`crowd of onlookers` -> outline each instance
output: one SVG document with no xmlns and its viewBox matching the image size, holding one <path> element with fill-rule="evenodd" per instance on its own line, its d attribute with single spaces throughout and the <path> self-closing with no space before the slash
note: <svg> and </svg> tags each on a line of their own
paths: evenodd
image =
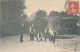
<svg viewBox="0 0 80 52">
<path fill-rule="evenodd" d="M 47 41 L 48 38 L 49 40 L 49 41 L 53 42 L 54 45 L 55 42 L 56 32 L 55 32 L 52 30 L 47 26 L 46 27 L 44 31 L 44 35 L 42 32 L 38 32 L 37 35 L 37 41 Z M 35 28 L 33 23 L 32 26 L 31 25 L 29 32 L 30 30 L 30 41 L 34 41 Z M 20 40 L 20 42 L 23 42 L 23 33 L 21 33 Z M 44 36 L 44 37 L 43 38 L 43 36 Z"/>
</svg>

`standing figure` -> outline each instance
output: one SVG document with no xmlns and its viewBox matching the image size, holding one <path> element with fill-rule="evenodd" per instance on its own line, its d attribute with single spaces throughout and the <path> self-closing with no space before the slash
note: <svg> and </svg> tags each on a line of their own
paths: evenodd
<svg viewBox="0 0 80 52">
<path fill-rule="evenodd" d="M 20 41 L 22 44 L 23 40 L 23 30 L 24 24 L 21 25 L 21 30 Z"/>
<path fill-rule="evenodd" d="M 21 33 L 20 40 L 21 44 L 23 41 L 23 33 Z"/>
<path fill-rule="evenodd" d="M 49 40 L 50 40 L 49 29 L 46 25 L 45 32 L 44 31 L 45 35 L 45 42 L 49 36 Z"/>
<path fill-rule="evenodd" d="M 52 32 L 54 33 L 53 40 L 53 45 L 55 43 L 56 33 L 57 32 Z"/>
<path fill-rule="evenodd" d="M 53 31 L 49 26 L 49 41 L 52 41 L 53 39 Z"/>
<path fill-rule="evenodd" d="M 31 41 L 34 40 L 34 36 L 35 28 L 33 23 L 32 26 L 30 28 L 30 39 Z"/>
<path fill-rule="evenodd" d="M 55 33 L 51 34 L 51 41 L 54 45 L 54 34 Z"/>
</svg>

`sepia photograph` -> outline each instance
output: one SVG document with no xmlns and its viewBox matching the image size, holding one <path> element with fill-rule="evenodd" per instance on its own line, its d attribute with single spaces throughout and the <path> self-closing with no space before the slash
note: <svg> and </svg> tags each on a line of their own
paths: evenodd
<svg viewBox="0 0 80 52">
<path fill-rule="evenodd" d="M 0 52 L 80 52 L 80 23 L 80 0 L 0 0 Z"/>
</svg>

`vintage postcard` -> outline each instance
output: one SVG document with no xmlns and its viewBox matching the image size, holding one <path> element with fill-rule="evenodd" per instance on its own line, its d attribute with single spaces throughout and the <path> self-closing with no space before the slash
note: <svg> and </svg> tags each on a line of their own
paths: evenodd
<svg viewBox="0 0 80 52">
<path fill-rule="evenodd" d="M 0 0 L 0 52 L 80 52 L 80 0 Z"/>
</svg>

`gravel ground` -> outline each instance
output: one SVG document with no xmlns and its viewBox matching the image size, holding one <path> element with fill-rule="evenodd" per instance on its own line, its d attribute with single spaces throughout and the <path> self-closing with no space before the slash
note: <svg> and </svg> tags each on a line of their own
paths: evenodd
<svg viewBox="0 0 80 52">
<path fill-rule="evenodd" d="M 20 35 L 15 36 L 11 36 L 3 38 L 0 38 L 0 52 L 55 52 L 53 51 L 58 52 L 75 52 L 75 48 L 76 38 L 66 39 L 56 39 L 56 41 L 54 45 L 52 42 L 46 41 L 48 42 L 42 41 L 40 42 L 36 41 L 36 38 L 35 39 L 35 41 L 29 41 L 29 35 L 28 37 L 25 33 L 24 35 L 24 40 L 23 38 L 24 42 L 22 43 L 20 43 Z M 76 51 L 76 52 L 80 52 L 79 47 L 80 49 L 80 39 L 79 41 L 80 37 L 79 35 L 77 38 Z"/>
</svg>

